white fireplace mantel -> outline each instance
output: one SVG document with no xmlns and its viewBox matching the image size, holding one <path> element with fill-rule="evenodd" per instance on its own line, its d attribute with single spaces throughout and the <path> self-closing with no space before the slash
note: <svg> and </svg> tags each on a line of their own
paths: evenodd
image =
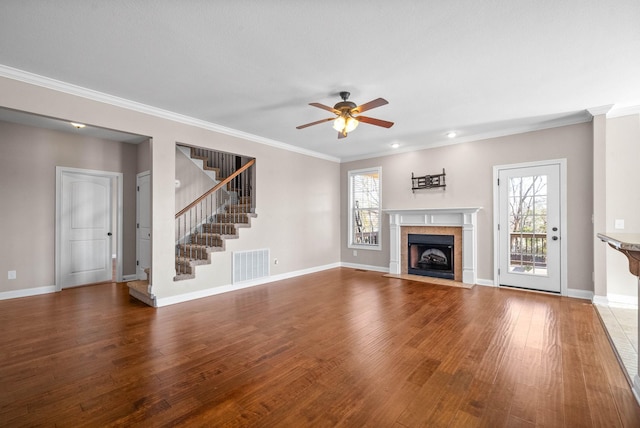
<svg viewBox="0 0 640 428">
<path fill-rule="evenodd" d="M 401 274 L 401 226 L 427 226 L 462 227 L 462 282 L 469 284 L 475 284 L 477 280 L 477 213 L 482 207 L 466 207 L 464 208 L 437 208 L 415 209 L 386 209 L 382 211 L 389 215 L 390 221 L 390 260 L 389 273 L 394 274 Z"/>
</svg>

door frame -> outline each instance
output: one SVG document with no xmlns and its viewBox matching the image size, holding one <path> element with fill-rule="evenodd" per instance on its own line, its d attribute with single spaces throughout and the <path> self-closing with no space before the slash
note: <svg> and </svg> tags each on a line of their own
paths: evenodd
<svg viewBox="0 0 640 428">
<path fill-rule="evenodd" d="M 61 276 L 61 247 L 62 243 L 60 234 L 62 225 L 62 174 L 66 172 L 110 178 L 114 184 L 112 187 L 112 198 L 116 197 L 116 219 L 117 229 L 116 234 L 117 238 L 116 259 L 116 281 L 122 282 L 123 232 L 123 173 L 56 166 L 56 186 L 55 243 L 55 291 L 61 291 L 62 287 L 60 276 Z M 108 214 L 112 216 L 113 212 Z"/>
<path fill-rule="evenodd" d="M 140 260 L 140 254 L 141 250 L 139 242 L 139 237 L 138 235 L 140 230 L 139 226 L 140 218 L 140 191 L 139 189 L 140 179 L 146 176 L 149 176 L 150 183 L 151 185 L 151 171 L 147 170 L 136 175 L 136 276 L 137 280 L 142 280 L 149 279 L 145 274 L 143 278 L 139 273 L 139 268 L 138 264 Z M 149 195 L 150 203 L 151 205 L 151 195 Z M 152 221 L 152 215 L 150 220 Z M 152 246 L 152 243 L 149 244 Z"/>
<path fill-rule="evenodd" d="M 513 164 L 497 165 L 493 165 L 493 246 L 494 254 L 493 258 L 494 266 L 494 286 L 499 287 L 500 246 L 498 226 L 500 218 L 499 194 L 498 177 L 501 170 L 557 165 L 560 171 L 560 181 L 559 185 L 560 197 L 560 232 L 559 236 L 560 240 L 560 296 L 568 296 L 568 284 L 567 259 L 568 255 L 567 222 L 567 158 L 560 159 L 554 159 Z"/>
</svg>

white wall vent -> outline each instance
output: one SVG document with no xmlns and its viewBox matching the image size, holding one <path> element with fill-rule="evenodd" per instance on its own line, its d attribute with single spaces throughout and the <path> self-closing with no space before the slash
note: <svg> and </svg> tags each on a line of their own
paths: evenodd
<svg viewBox="0 0 640 428">
<path fill-rule="evenodd" d="M 258 250 L 253 250 L 233 252 L 232 263 L 232 270 L 233 274 L 232 279 L 232 283 L 254 280 L 260 278 L 269 277 L 270 257 L 270 249 L 260 249 Z"/>
</svg>

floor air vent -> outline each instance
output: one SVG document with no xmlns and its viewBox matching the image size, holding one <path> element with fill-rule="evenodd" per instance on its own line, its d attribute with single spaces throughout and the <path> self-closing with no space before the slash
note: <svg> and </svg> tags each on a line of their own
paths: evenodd
<svg viewBox="0 0 640 428">
<path fill-rule="evenodd" d="M 232 282 L 235 283 L 252 280 L 269 276 L 270 257 L 270 253 L 269 249 L 261 249 L 259 250 L 254 250 L 233 252 L 233 264 L 232 268 L 233 274 Z"/>
</svg>

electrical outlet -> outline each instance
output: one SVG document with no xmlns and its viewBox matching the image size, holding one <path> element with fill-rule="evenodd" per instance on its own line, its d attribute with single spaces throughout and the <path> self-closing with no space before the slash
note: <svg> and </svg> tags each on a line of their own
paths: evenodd
<svg viewBox="0 0 640 428">
<path fill-rule="evenodd" d="M 615 219 L 614 226 L 615 229 L 621 230 L 625 228 L 625 223 L 624 219 Z"/>
<path fill-rule="evenodd" d="M 8 271 L 8 279 L 11 280 L 18 278 L 15 270 L 10 270 L 12 271 Z"/>
<path fill-rule="evenodd" d="M 353 250 L 353 256 L 357 256 L 358 255 L 357 250 Z"/>
</svg>

